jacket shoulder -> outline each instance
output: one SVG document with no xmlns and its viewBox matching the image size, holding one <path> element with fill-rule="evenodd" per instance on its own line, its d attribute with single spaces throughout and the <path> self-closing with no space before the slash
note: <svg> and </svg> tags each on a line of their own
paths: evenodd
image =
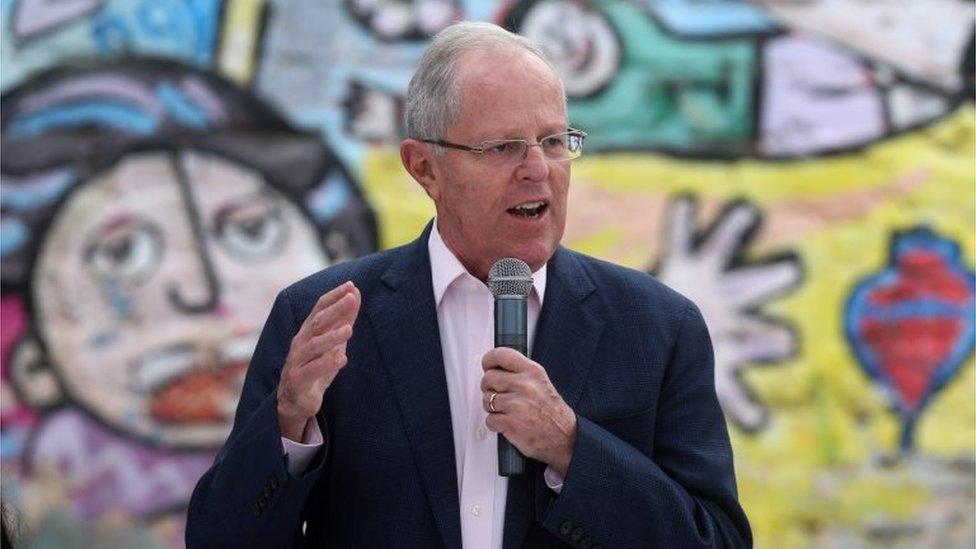
<svg viewBox="0 0 976 549">
<path fill-rule="evenodd" d="M 670 318 L 677 318 L 683 315 L 688 308 L 697 308 L 688 298 L 663 283 L 647 272 L 622 266 L 573 251 L 568 251 L 574 258 L 592 281 L 605 305 L 635 312 L 640 311 L 663 315 Z"/>
<path fill-rule="evenodd" d="M 352 281 L 363 294 L 367 294 L 391 265 L 406 253 L 409 245 L 399 247 L 371 254 L 329 266 L 294 283 L 287 287 L 281 292 L 296 308 L 300 308 L 304 305 L 311 306 L 322 295 L 348 281 Z"/>
</svg>

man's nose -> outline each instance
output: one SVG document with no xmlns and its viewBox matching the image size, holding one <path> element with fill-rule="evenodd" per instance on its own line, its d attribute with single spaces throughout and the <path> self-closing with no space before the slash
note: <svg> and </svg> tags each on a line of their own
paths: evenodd
<svg viewBox="0 0 976 549">
<path fill-rule="evenodd" d="M 517 178 L 521 180 L 541 181 L 549 177 L 549 162 L 542 149 L 541 144 L 535 143 L 527 146 L 517 170 Z"/>
</svg>

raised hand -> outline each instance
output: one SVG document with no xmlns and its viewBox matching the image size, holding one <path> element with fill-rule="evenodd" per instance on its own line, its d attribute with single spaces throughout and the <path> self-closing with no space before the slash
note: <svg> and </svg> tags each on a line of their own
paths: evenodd
<svg viewBox="0 0 976 549">
<path fill-rule="evenodd" d="M 301 441 L 306 424 L 320 409 L 324 394 L 338 373 L 347 364 L 346 345 L 353 332 L 352 328 L 361 304 L 361 294 L 352 282 L 347 282 L 321 296 L 292 340 L 286 361 L 280 377 L 277 393 L 277 414 L 282 436 L 294 441 Z"/>
</svg>

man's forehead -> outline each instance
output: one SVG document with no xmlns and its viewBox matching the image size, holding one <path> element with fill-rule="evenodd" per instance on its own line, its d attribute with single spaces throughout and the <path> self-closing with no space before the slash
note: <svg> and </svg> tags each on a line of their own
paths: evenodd
<svg viewBox="0 0 976 549">
<path fill-rule="evenodd" d="M 506 52 L 471 52 L 459 57 L 456 73 L 461 110 L 461 118 L 465 126 L 464 133 L 477 138 L 490 138 L 523 137 L 527 125 L 537 132 L 557 133 L 565 130 L 567 125 L 565 104 L 557 77 L 545 63 L 529 52 L 520 49 Z"/>
<path fill-rule="evenodd" d="M 539 138 L 564 132 L 569 128 L 565 120 L 554 122 L 546 122 L 539 120 L 528 120 L 517 125 L 508 125 L 496 124 L 486 121 L 480 122 L 476 125 L 469 128 L 467 132 L 470 140 L 477 141 L 482 140 Z M 526 135 L 526 126 L 531 126 L 533 135 Z"/>
<path fill-rule="evenodd" d="M 476 92 L 507 90 L 514 87 L 531 84 L 535 87 L 559 89 L 557 77 L 548 65 L 529 51 L 514 47 L 506 47 L 495 51 L 472 51 L 464 53 L 457 59 L 455 67 L 455 78 L 462 92 L 467 88 L 472 89 Z"/>
</svg>

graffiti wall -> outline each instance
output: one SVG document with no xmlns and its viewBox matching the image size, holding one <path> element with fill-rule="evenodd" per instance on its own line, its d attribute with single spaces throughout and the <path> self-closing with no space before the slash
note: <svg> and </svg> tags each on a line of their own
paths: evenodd
<svg viewBox="0 0 976 549">
<path fill-rule="evenodd" d="M 541 43 L 565 80 L 571 123 L 589 133 L 584 157 L 574 164 L 566 245 L 653 274 L 699 303 L 714 339 L 717 391 L 731 429 L 741 496 L 760 547 L 883 545 L 971 548 L 976 540 L 976 405 L 973 349 L 976 311 L 976 129 L 974 101 L 976 6 L 969 0 L 860 1 L 703 0 L 2 0 L 0 210 L 2 493 L 21 535 L 34 546 L 180 547 L 188 494 L 226 437 L 257 332 L 279 289 L 324 266 L 412 240 L 434 212 L 427 198 L 402 170 L 396 148 L 406 84 L 431 36 L 455 19 L 494 21 Z"/>
</svg>

